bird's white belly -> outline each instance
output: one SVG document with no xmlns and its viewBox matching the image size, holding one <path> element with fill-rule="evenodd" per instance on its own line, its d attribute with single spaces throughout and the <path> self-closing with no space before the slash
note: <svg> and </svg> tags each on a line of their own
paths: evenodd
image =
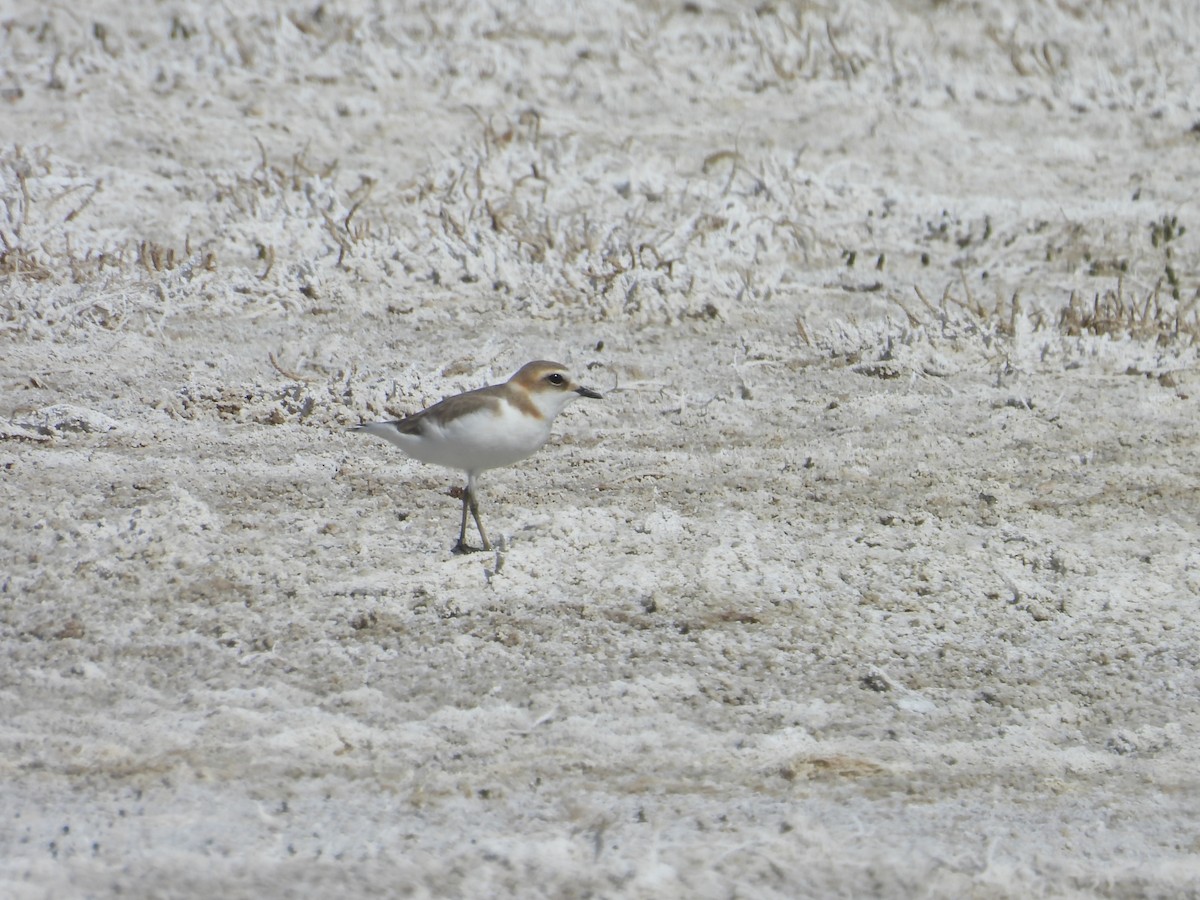
<svg viewBox="0 0 1200 900">
<path fill-rule="evenodd" d="M 420 436 L 397 434 L 393 441 L 411 456 L 421 461 L 469 472 L 476 472 L 509 465 L 529 456 L 545 444 L 550 434 L 550 421 L 505 408 L 504 412 L 498 414 L 488 409 L 458 417 L 443 425 L 432 422 L 427 423 Z"/>
</svg>

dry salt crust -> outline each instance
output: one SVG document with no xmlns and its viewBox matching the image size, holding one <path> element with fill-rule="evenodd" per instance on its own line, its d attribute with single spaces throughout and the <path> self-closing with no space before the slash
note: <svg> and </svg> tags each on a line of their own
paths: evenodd
<svg viewBox="0 0 1200 900">
<path fill-rule="evenodd" d="M 85 9 L 16 0 L 0 28 L 0 488 L 1 492 L 0 893 L 7 897 L 396 895 L 417 897 L 1194 896 L 1200 893 L 1198 398 L 1195 341 L 1158 322 L 1099 335 L 1057 323 L 1070 299 L 1195 297 L 1199 12 L 1190 2 L 721 3 L 325 4 L 94 2 Z M 413 411 L 447 394 L 499 379 L 537 356 L 566 360 L 607 396 L 564 413 L 552 444 L 525 464 L 484 477 L 484 512 L 501 552 L 453 558 L 456 474 L 419 465 L 343 426 Z"/>
</svg>

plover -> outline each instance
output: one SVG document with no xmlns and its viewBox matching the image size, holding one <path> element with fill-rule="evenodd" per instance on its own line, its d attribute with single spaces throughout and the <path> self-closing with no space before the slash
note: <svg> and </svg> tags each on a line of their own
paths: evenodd
<svg viewBox="0 0 1200 900">
<path fill-rule="evenodd" d="M 466 473 L 459 540 L 452 551 L 459 554 L 474 551 L 466 542 L 467 516 L 470 511 L 482 541 L 482 550 L 492 549 L 479 515 L 476 486 L 480 472 L 517 463 L 540 449 L 550 437 L 553 420 L 570 402 L 580 397 L 599 399 L 602 394 L 580 385 L 562 364 L 541 360 L 527 363 L 506 382 L 451 396 L 402 420 L 362 424 L 348 430 L 381 436 L 418 461 L 460 470 Z"/>
</svg>

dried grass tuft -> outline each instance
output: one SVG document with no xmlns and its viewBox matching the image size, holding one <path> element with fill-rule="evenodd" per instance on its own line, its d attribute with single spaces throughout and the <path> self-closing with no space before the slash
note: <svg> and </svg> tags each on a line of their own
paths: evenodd
<svg viewBox="0 0 1200 900">
<path fill-rule="evenodd" d="M 1063 333 L 1072 336 L 1091 335 L 1152 340 L 1161 345 L 1181 341 L 1194 345 L 1200 335 L 1200 312 L 1197 308 L 1200 291 L 1188 301 L 1179 301 L 1169 294 L 1165 299 L 1161 289 L 1164 283 L 1161 279 L 1143 298 L 1126 296 L 1121 282 L 1116 289 L 1095 294 L 1090 304 L 1084 301 L 1077 292 L 1072 292 L 1069 303 L 1059 315 L 1057 326 Z"/>
</svg>

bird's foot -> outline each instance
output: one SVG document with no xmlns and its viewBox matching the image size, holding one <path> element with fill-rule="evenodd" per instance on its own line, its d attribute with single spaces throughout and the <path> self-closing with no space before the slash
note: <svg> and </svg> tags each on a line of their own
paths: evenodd
<svg viewBox="0 0 1200 900">
<path fill-rule="evenodd" d="M 452 548 L 451 552 L 455 555 L 463 555 L 478 552 L 485 552 L 491 550 L 491 546 L 475 547 L 471 546 L 462 541 L 458 541 Z"/>
</svg>

